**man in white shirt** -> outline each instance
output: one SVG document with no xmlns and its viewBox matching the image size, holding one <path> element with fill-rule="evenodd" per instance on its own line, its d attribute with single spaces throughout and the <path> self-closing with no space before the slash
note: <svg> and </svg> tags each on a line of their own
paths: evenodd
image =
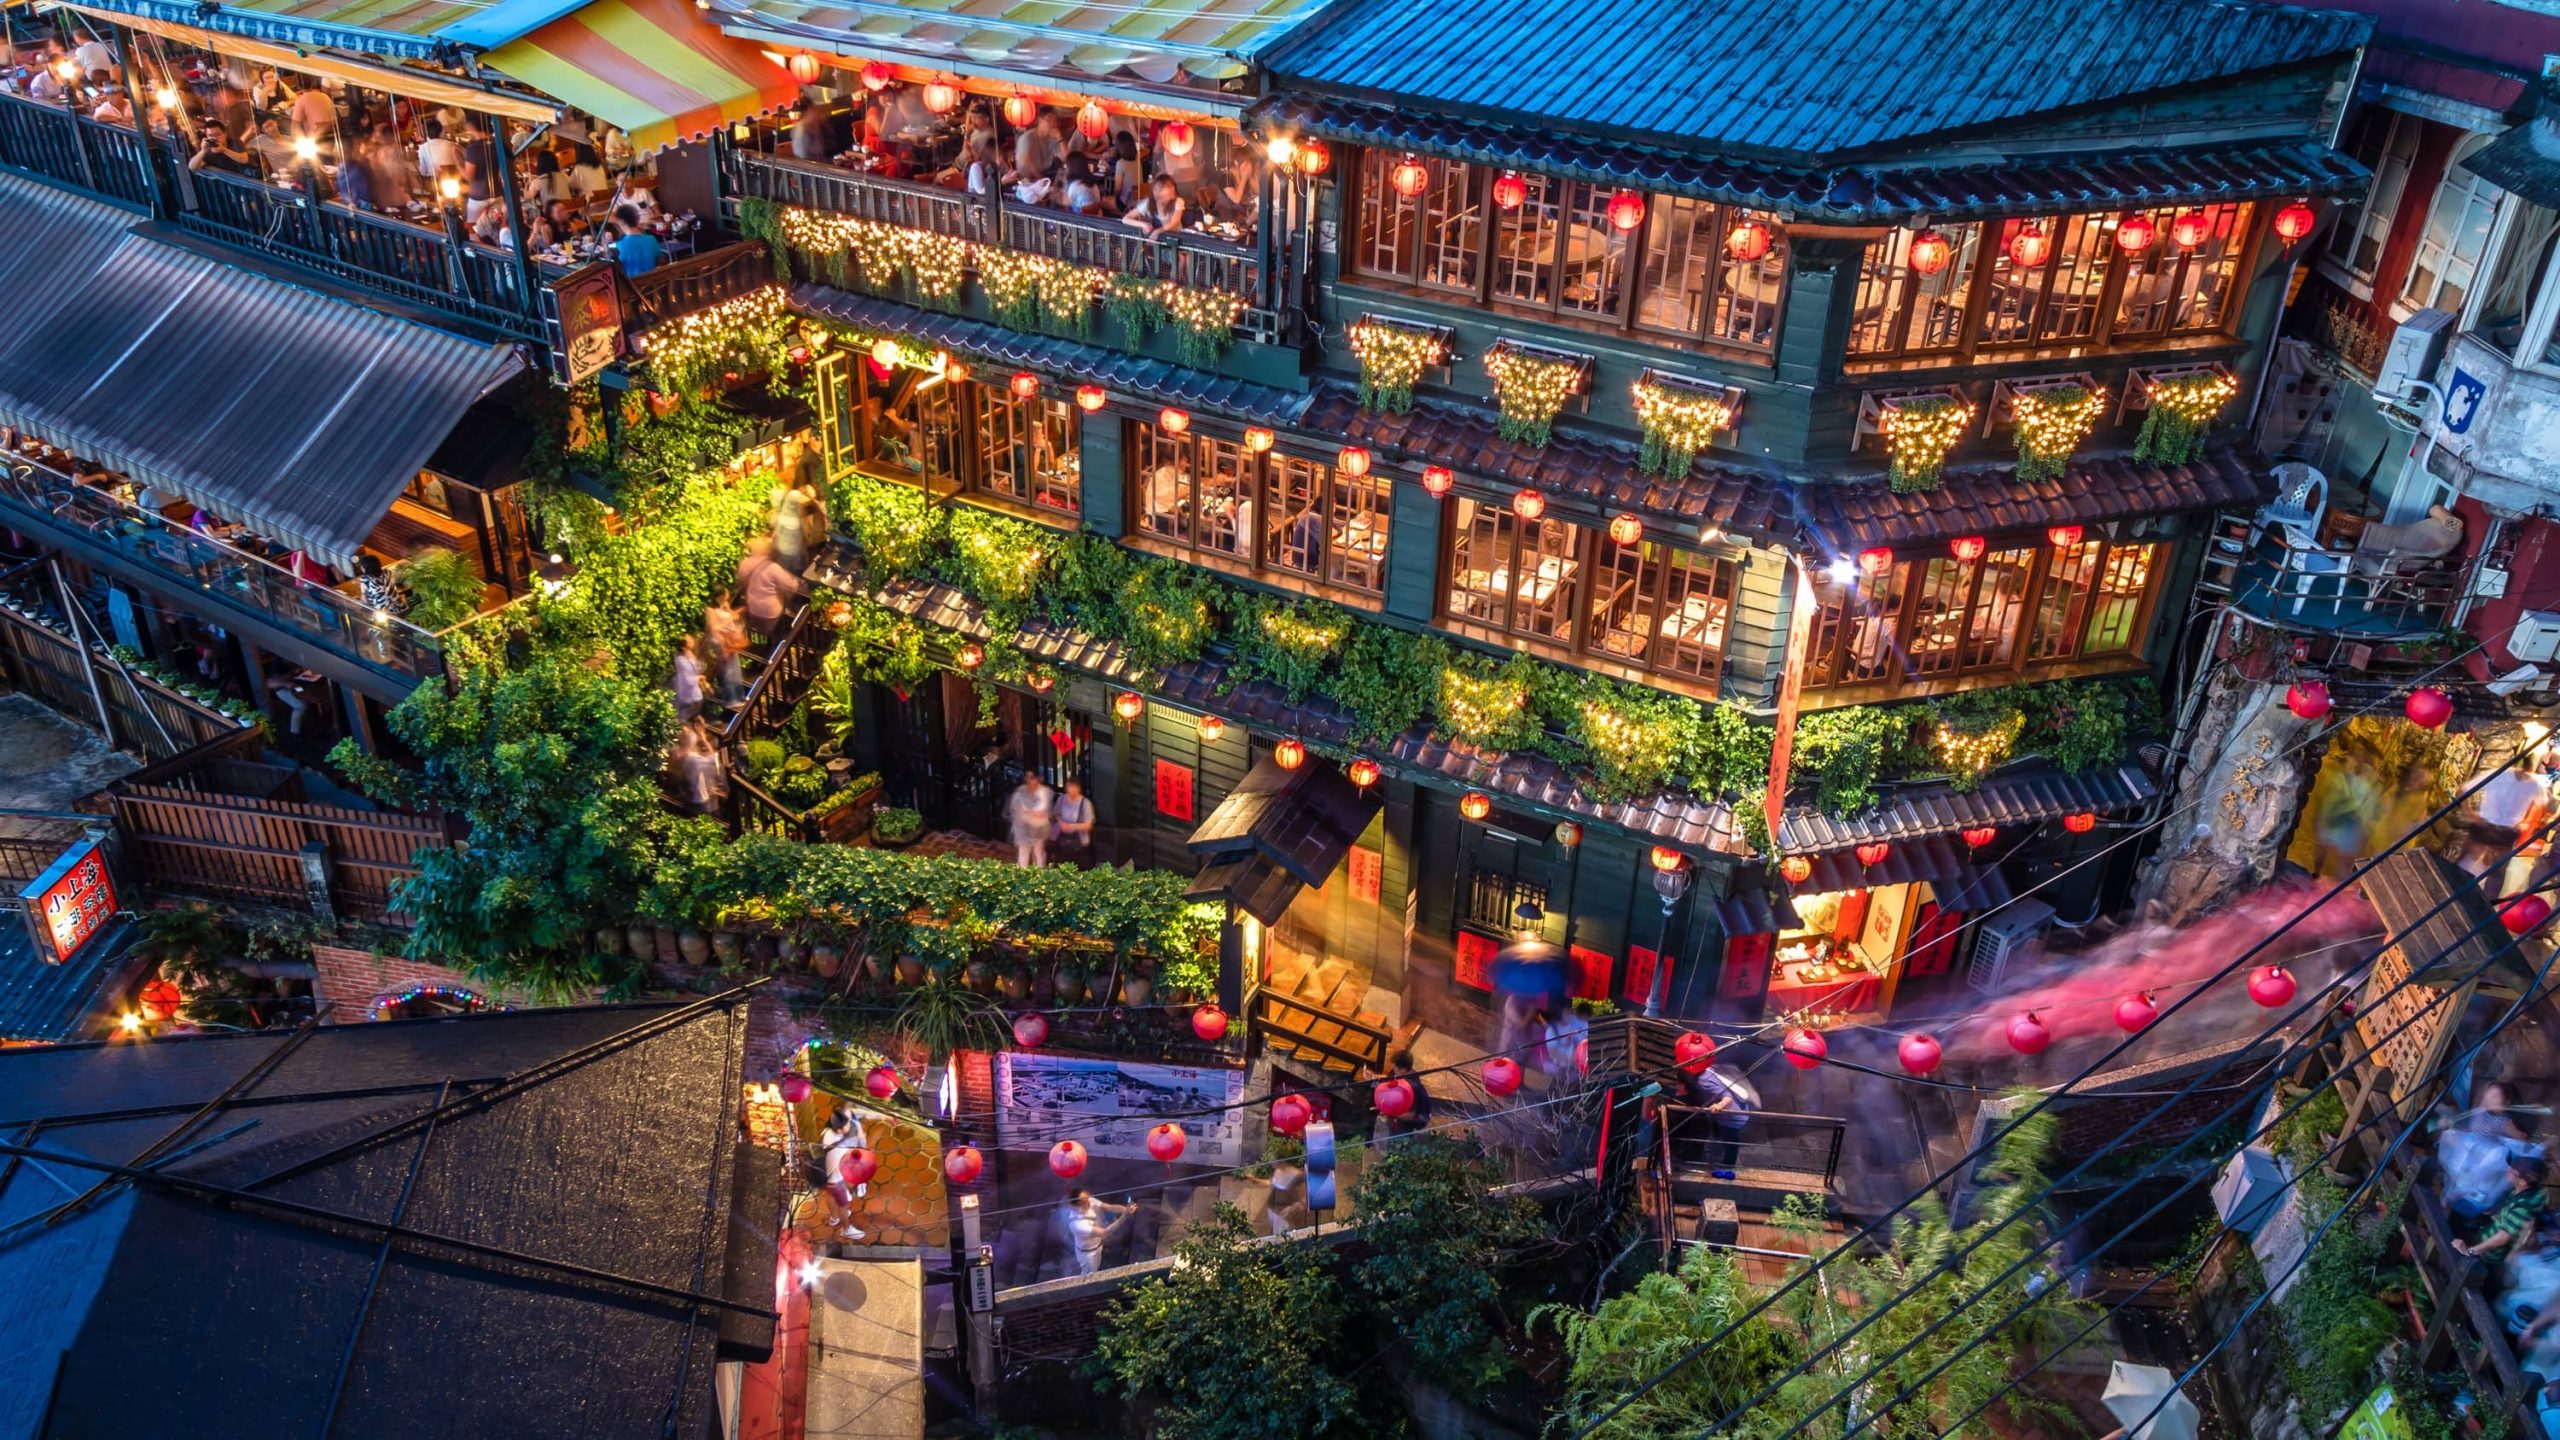
<svg viewBox="0 0 2560 1440">
<path fill-rule="evenodd" d="M 113 49 L 102 40 L 94 36 L 77 46 L 75 57 L 81 75 L 92 75 L 103 71 L 112 75 L 117 69 L 118 62 Z"/>
<path fill-rule="evenodd" d="M 445 137 L 443 121 L 431 115 L 422 123 L 422 132 L 426 138 L 418 146 L 418 171 L 431 182 L 448 169 L 459 171 L 462 161 L 461 147 Z"/>
</svg>

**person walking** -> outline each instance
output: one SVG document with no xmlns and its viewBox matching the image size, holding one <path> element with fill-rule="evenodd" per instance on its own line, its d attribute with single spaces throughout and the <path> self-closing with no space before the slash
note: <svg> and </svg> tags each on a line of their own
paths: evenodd
<svg viewBox="0 0 2560 1440">
<path fill-rule="evenodd" d="M 1063 791 L 1054 802 L 1052 844 L 1056 846 L 1061 862 L 1081 868 L 1090 860 L 1091 841 L 1095 827 L 1093 802 L 1086 794 L 1081 780 L 1071 777 L 1063 780 Z"/>
<path fill-rule="evenodd" d="M 772 538 L 759 536 L 749 542 L 736 574 L 737 586 L 743 596 L 748 625 L 758 642 L 769 645 L 780 633 L 787 602 L 801 591 L 804 582 L 776 559 Z"/>
<path fill-rule="evenodd" d="M 1412 1106 L 1402 1116 L 1386 1117 L 1385 1130 L 1389 1138 L 1422 1132 L 1430 1127 L 1433 1116 L 1433 1097 L 1416 1069 L 1410 1048 L 1400 1048 L 1387 1056 L 1385 1080 L 1401 1080 L 1410 1087 L 1413 1098 Z"/>
<path fill-rule="evenodd" d="M 867 1134 L 859 1111 L 840 1105 L 821 1134 L 822 1173 L 841 1211 L 836 1233 L 843 1239 L 861 1240 L 868 1234 L 854 1224 L 853 1208 L 858 1198 L 867 1195 L 867 1184 L 849 1184 L 843 1178 L 843 1165 L 852 1151 L 868 1149 Z"/>
<path fill-rule="evenodd" d="M 777 486 L 770 521 L 774 558 L 795 575 L 804 573 L 807 561 L 803 522 L 803 510 L 797 490 Z"/>
<path fill-rule="evenodd" d="M 1084 1188 L 1072 1189 L 1061 1207 L 1060 1222 L 1068 1240 L 1077 1276 L 1090 1276 L 1100 1271 L 1103 1248 L 1108 1238 L 1136 1212 L 1137 1207 L 1129 1204 L 1115 1205 L 1102 1202 Z"/>
<path fill-rule="evenodd" d="M 1710 1066 L 1698 1073 L 1693 1081 L 1700 1105 L 1711 1113 L 1719 1138 L 1714 1144 L 1713 1169 L 1717 1178 L 1730 1179 L 1738 1166 L 1741 1145 L 1758 1096 L 1750 1085 L 1721 1066 Z"/>
<path fill-rule="evenodd" d="M 717 591 L 704 613 L 704 633 L 711 653 L 709 657 L 716 668 L 722 703 L 733 708 L 743 703 L 746 693 L 741 657 L 749 645 L 745 615 L 737 606 L 730 588 L 724 587 Z"/>
<path fill-rule="evenodd" d="M 683 727 L 677 743 L 674 766 L 679 790 L 684 802 L 695 814 L 716 816 L 729 788 L 719 759 L 717 743 L 712 737 L 706 722 L 697 716 Z"/>
<path fill-rule="evenodd" d="M 1021 783 L 1008 797 L 1004 810 L 1018 865 L 1027 868 L 1042 868 L 1047 862 L 1046 850 L 1055 819 L 1054 794 L 1036 772 L 1026 772 Z"/>
<path fill-rule="evenodd" d="M 674 658 L 672 679 L 673 699 L 679 721 L 690 722 L 699 716 L 705 703 L 704 668 L 699 637 L 687 634 L 680 642 Z"/>
</svg>

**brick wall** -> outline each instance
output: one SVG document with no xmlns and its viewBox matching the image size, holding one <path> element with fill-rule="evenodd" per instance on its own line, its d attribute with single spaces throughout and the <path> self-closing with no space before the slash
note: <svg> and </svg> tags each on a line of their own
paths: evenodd
<svg viewBox="0 0 2560 1440">
<path fill-rule="evenodd" d="M 417 985 L 447 986 L 471 991 L 501 1005 L 519 1006 L 534 1003 L 528 993 L 482 984 L 449 967 L 344 947 L 314 945 L 313 959 L 317 974 L 314 987 L 316 1001 L 335 1004 L 327 1023 L 356 1023 L 371 1019 L 371 1007 L 377 998 Z"/>
</svg>

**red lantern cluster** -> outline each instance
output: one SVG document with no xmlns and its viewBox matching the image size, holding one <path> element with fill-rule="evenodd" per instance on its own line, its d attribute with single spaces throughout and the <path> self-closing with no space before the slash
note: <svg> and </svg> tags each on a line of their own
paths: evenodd
<svg viewBox="0 0 2560 1440">
<path fill-rule="evenodd" d="M 1800 1070 L 1810 1070 L 1823 1063 L 1827 1056 L 1827 1040 L 1820 1032 L 1800 1027 L 1787 1029 L 1782 1038 L 1781 1048 L 1788 1064 Z"/>
<path fill-rule="evenodd" d="M 1883 547 L 1873 547 L 1860 551 L 1857 557 L 1857 565 L 1860 571 L 1870 576 L 1880 575 L 1891 567 L 1893 558 L 1891 550 Z"/>
<path fill-rule="evenodd" d="M 1481 1080 L 1488 1094 L 1497 1098 L 1509 1097 L 1520 1089 L 1523 1078 L 1521 1068 L 1517 1062 L 1507 1057 L 1495 1057 L 1485 1062 L 1480 1071 Z"/>
<path fill-rule="evenodd" d="M 944 1156 L 943 1167 L 947 1179 L 953 1184 L 967 1185 L 975 1182 L 983 1172 L 984 1164 L 983 1153 L 973 1146 L 964 1144 L 953 1148 Z"/>
<path fill-rule="evenodd" d="M 1169 434 L 1183 434 L 1190 428 L 1191 418 L 1187 412 L 1175 407 L 1165 407 L 1159 411 L 1158 422 L 1159 428 Z"/>
<path fill-rule="evenodd" d="M 1266 453 L 1271 450 L 1276 442 L 1276 435 L 1270 428 L 1252 425 L 1243 431 L 1243 441 L 1246 449 L 1251 453 L 1258 454 Z"/>
<path fill-rule="evenodd" d="M 1293 1094 L 1281 1096 L 1272 1102 L 1269 1112 L 1269 1121 L 1271 1128 L 1285 1135 L 1295 1136 L 1301 1134 L 1313 1118 L 1314 1112 L 1309 1102 L 1299 1096 Z"/>
<path fill-rule="evenodd" d="M 2118 1002 L 2114 1010 L 2115 1023 L 2123 1030 L 2129 1033 L 2140 1031 L 2157 1018 L 2159 1008 L 2148 993 L 2125 997 Z"/>
<path fill-rule="evenodd" d="M 1897 1046 L 1897 1058 L 1906 1072 L 1914 1076 L 1926 1077 L 1938 1069 L 1943 1057 L 1942 1047 L 1934 1037 L 1924 1033 L 1916 1033 L 1904 1037 Z"/>
<path fill-rule="evenodd" d="M 1052 1146 L 1046 1162 L 1053 1173 L 1063 1179 L 1071 1179 L 1081 1174 L 1087 1166 L 1087 1155 L 1083 1146 L 1074 1140 L 1063 1140 Z"/>
<path fill-rule="evenodd" d="M 1693 1075 L 1704 1071 L 1712 1062 L 1718 1047 L 1712 1037 L 1702 1032 L 1685 1031 L 1676 1038 L 1674 1050 L 1675 1061 L 1679 1068 Z"/>
<path fill-rule="evenodd" d="M 1123 722 L 1134 722 L 1144 710 L 1144 698 L 1132 691 L 1123 691 L 1114 700 L 1114 712 Z"/>
<path fill-rule="evenodd" d="M 1320 176 L 1328 170 L 1330 165 L 1330 151 L 1322 142 L 1310 140 L 1302 143 L 1296 148 L 1295 163 L 1300 171 L 1311 178 Z"/>
<path fill-rule="evenodd" d="M 1294 770 L 1303 764 L 1307 755 L 1304 743 L 1294 738 L 1285 738 L 1274 744 L 1273 761 L 1284 770 Z"/>
<path fill-rule="evenodd" d="M 1213 1003 L 1198 1006 L 1191 1018 L 1191 1027 L 1198 1038 L 1204 1041 L 1214 1042 L 1224 1038 L 1230 1026 L 1230 1017 L 1221 1007 Z"/>
<path fill-rule="evenodd" d="M 1680 852 L 1669 847 L 1657 845 L 1650 848 L 1648 860 L 1655 871 L 1667 873 L 1677 871 L 1685 865 L 1685 858 Z"/>
<path fill-rule="evenodd" d="M 963 94 L 959 86 L 946 80 L 939 79 L 924 85 L 921 97 L 927 109 L 935 115 L 947 115 L 959 107 Z"/>
<path fill-rule="evenodd" d="M 1049 1025 L 1044 1016 L 1036 1013 L 1026 1013 L 1013 1020 L 1011 1029 L 1017 1045 L 1025 1049 L 1036 1049 L 1044 1044 L 1049 1034 Z"/>
<path fill-rule="evenodd" d="M 1403 1116 L 1411 1112 L 1417 1102 L 1413 1083 L 1403 1078 L 1393 1078 L 1380 1083 L 1373 1088 L 1372 1103 L 1377 1113 L 1391 1119 Z"/>
<path fill-rule="evenodd" d="M 1558 821 L 1552 833 L 1557 844 L 1568 849 L 1576 847 L 1582 842 L 1583 830 L 1579 823 L 1568 820 Z"/>
<path fill-rule="evenodd" d="M 2404 707 L 2407 718 L 2413 723 L 2423 728 L 2433 729 L 2443 727 L 2452 716 L 2454 708 L 2451 698 L 2443 689 L 2425 686 L 2412 692 Z"/>
<path fill-rule="evenodd" d="M 2280 966 L 2269 965 L 2253 971 L 2245 987 L 2251 1000 L 2262 1007 L 2271 1009 L 2287 1004 L 2296 996 L 2298 986 L 2291 974 Z"/>
<path fill-rule="evenodd" d="M 1643 539 L 1644 527 L 1640 518 L 1630 513 L 1622 513 L 1610 519 L 1607 529 L 1608 537 L 1616 544 L 1623 547 L 1637 545 Z"/>
<path fill-rule="evenodd" d="M 894 1066 L 883 1064 L 872 1069 L 866 1076 L 865 1085 L 867 1092 L 876 1099 L 887 1099 L 894 1095 L 899 1087 L 899 1078 Z"/>
<path fill-rule="evenodd" d="M 1157 1160 L 1170 1163 L 1181 1156 L 1187 1146 L 1187 1135 L 1180 1124 L 1168 1121 L 1152 1127 L 1147 1133 L 1145 1143 L 1149 1154 Z"/>
<path fill-rule="evenodd" d="M 976 669 L 983 665 L 986 657 L 983 646 L 976 642 L 972 641 L 963 643 L 955 653 L 955 661 L 962 669 Z"/>
<path fill-rule="evenodd" d="M 2332 707 L 2331 697 L 2325 684 L 2317 681 L 2300 681 L 2289 685 L 2285 701 L 2289 710 L 2298 717 L 2307 720 L 2319 720 L 2329 713 Z"/>
<path fill-rule="evenodd" d="M 895 79 L 895 70 L 885 62 L 873 61 L 864 65 L 860 73 L 861 83 L 869 90 L 876 93 L 886 89 Z"/>
<path fill-rule="evenodd" d="M 2006 1027 L 2006 1038 L 2012 1049 L 2021 1055 L 2032 1056 L 2039 1054 L 2049 1047 L 2052 1037 L 2050 1029 L 2034 1012 L 2025 1012 L 2011 1019 Z"/>
<path fill-rule="evenodd" d="M 2195 212 L 2182 212 L 2173 219 L 2170 229 L 2171 241 L 2182 249 L 2192 249 L 2201 243 L 2210 234 L 2210 229 L 2203 217 Z"/>
</svg>

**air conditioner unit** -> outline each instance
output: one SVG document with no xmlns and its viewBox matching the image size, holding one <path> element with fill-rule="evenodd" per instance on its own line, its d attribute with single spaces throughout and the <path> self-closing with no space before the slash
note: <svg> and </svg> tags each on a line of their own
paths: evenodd
<svg viewBox="0 0 2560 1440">
<path fill-rule="evenodd" d="M 2411 398 L 2413 383 L 2432 383 L 2455 328 L 2456 315 L 2446 309 L 2421 309 L 2397 326 L 2378 367 L 2374 386 L 2376 397 L 2384 401 L 2405 401 Z"/>
<path fill-rule="evenodd" d="M 2541 610 L 2525 610 L 2515 623 L 2506 640 L 2506 650 L 2518 664 L 2560 661 L 2560 613 Z"/>
<path fill-rule="evenodd" d="M 1967 982 L 1974 990 L 1988 993 L 1999 990 L 2004 985 L 2006 969 L 2016 954 L 2052 924 L 2056 914 L 2054 907 L 2040 900 L 2022 898 L 1981 921 L 1966 974 Z"/>
</svg>

